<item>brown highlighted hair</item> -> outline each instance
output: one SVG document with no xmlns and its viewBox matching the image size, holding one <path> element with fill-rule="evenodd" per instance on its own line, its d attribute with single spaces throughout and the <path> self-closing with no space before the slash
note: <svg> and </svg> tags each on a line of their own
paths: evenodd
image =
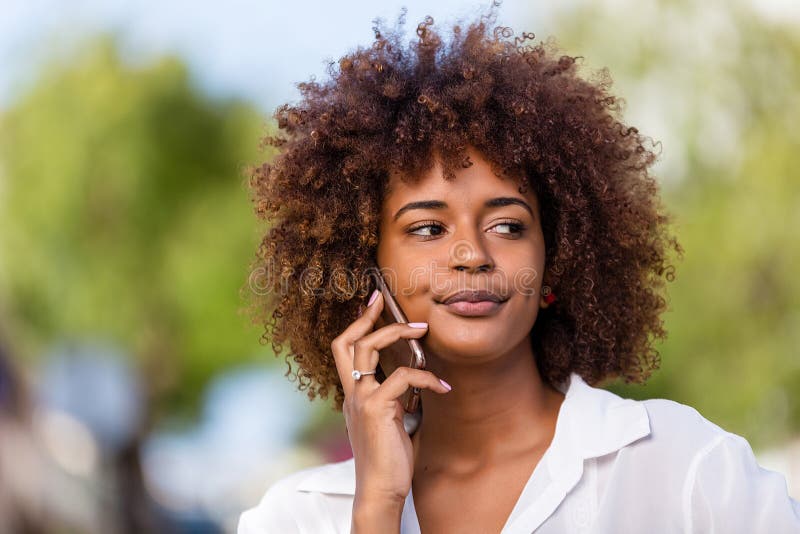
<svg viewBox="0 0 800 534">
<path fill-rule="evenodd" d="M 622 100 L 610 93 L 611 80 L 605 68 L 587 78 L 578 74 L 578 58 L 560 54 L 552 40 L 535 44 L 533 33 L 514 38 L 511 28 L 495 25 L 494 3 L 489 13 L 465 27 L 454 25 L 447 40 L 434 29 L 431 16 L 418 25 L 415 38 L 406 48 L 401 44 L 405 10 L 394 29 L 386 30 L 379 18 L 374 21 L 375 40 L 369 48 L 360 47 L 328 65 L 329 80 L 297 84 L 303 97 L 296 105 L 283 104 L 275 112 L 279 133 L 262 141 L 278 150 L 276 157 L 249 170 L 249 182 L 256 215 L 269 224 L 251 267 L 248 294 L 253 321 L 264 326 L 262 341 L 295 362 L 299 390 L 308 390 L 309 399 L 334 393 L 335 406 L 340 411 L 344 397 L 329 345 L 355 318 L 369 287 L 364 273 L 376 251 L 381 208 L 390 168 L 409 180 L 431 167 L 433 154 L 440 156 L 446 180 L 464 163 L 467 145 L 476 148 L 492 165 L 495 174 L 517 176 L 521 188 L 533 188 L 539 200 L 546 249 L 545 278 L 559 299 L 540 312 L 530 335 L 541 377 L 555 385 L 575 371 L 592 385 L 615 378 L 643 384 L 661 362 L 653 343 L 667 336 L 660 316 L 667 306 L 662 290 L 675 276 L 668 254 L 684 252 L 669 230 L 670 218 L 661 205 L 658 183 L 647 172 L 658 156 L 652 140 L 620 120 Z"/>
</svg>

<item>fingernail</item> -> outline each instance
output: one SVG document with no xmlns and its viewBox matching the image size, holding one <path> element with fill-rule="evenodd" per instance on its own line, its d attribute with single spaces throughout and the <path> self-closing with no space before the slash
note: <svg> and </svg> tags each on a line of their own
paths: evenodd
<svg viewBox="0 0 800 534">
<path fill-rule="evenodd" d="M 447 382 L 441 379 L 439 379 L 440 383 L 450 391 L 452 388 Z"/>
<path fill-rule="evenodd" d="M 424 322 L 415 322 L 411 323 L 407 323 L 409 327 L 416 328 L 426 328 L 428 327 L 428 323 Z"/>
<path fill-rule="evenodd" d="M 377 297 L 379 293 L 378 289 L 374 290 L 369 300 L 367 305 L 368 307 L 374 302 Z"/>
</svg>

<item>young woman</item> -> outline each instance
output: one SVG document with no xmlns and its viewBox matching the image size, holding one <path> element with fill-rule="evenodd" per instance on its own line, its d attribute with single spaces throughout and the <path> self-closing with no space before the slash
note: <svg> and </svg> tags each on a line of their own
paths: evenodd
<svg viewBox="0 0 800 534">
<path fill-rule="evenodd" d="M 336 408 L 343 411 L 354 458 L 303 470 L 273 482 L 258 505 L 242 514 L 238 533 L 544 532 L 800 532 L 800 504 L 788 497 L 785 477 L 759 467 L 746 440 L 711 423 L 690 407 L 666 399 L 628 400 L 596 386 L 617 379 L 643 384 L 660 362 L 652 342 L 663 337 L 664 286 L 673 276 L 670 253 L 682 255 L 648 169 L 657 156 L 637 130 L 622 123 L 606 77 L 591 82 L 577 75 L 574 57 L 560 56 L 549 45 L 524 45 L 533 35 L 511 41 L 509 28 L 493 27 L 494 11 L 464 29 L 455 25 L 449 44 L 433 30 L 430 16 L 417 29 L 418 40 L 408 48 L 401 47 L 402 31 L 385 32 L 376 24 L 374 44 L 342 57 L 327 83 L 302 83 L 303 101 L 275 112 L 282 135 L 265 140 L 280 150 L 276 158 L 251 171 L 256 213 L 271 223 L 253 269 L 260 275 L 252 307 L 277 355 L 288 341 L 301 386 L 312 398 L 334 394 Z M 384 298 L 364 274 L 376 263 L 410 324 L 386 320 Z M 406 427 L 404 396 L 413 386 L 422 390 L 416 426 Z M 410 368 L 408 339 L 419 340 L 426 356 L 425 369 Z"/>
</svg>

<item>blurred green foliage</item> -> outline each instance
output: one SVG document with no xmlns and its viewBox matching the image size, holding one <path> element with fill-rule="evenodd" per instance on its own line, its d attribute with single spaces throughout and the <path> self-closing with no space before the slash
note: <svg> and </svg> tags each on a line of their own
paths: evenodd
<svg viewBox="0 0 800 534">
<path fill-rule="evenodd" d="M 800 34 L 795 24 L 770 22 L 757 16 L 749 5 L 738 2 L 693 2 L 677 0 L 654 3 L 623 2 L 610 7 L 588 2 L 558 21 L 557 41 L 571 55 L 584 55 L 583 66 L 591 70 L 608 66 L 617 94 L 639 96 L 638 109 L 628 109 L 631 124 L 641 127 L 635 117 L 647 118 L 651 124 L 665 124 L 674 135 L 663 142 L 663 163 L 658 170 L 666 206 L 675 216 L 677 237 L 685 249 L 684 260 L 676 263 L 676 281 L 668 285 L 670 308 L 664 319 L 670 337 L 660 345 L 662 365 L 645 386 L 614 384 L 607 388 L 631 398 L 665 397 L 691 405 L 716 424 L 748 438 L 754 448 L 779 443 L 800 432 L 800 280 L 796 275 L 800 262 L 800 133 L 797 128 L 800 118 Z"/>
<path fill-rule="evenodd" d="M 242 170 L 261 156 L 257 152 L 263 117 L 251 105 L 234 100 L 216 101 L 202 95 L 191 83 L 183 62 L 169 57 L 145 66 L 125 64 L 112 37 L 102 37 L 86 45 L 68 64 L 48 64 L 33 88 L 3 116 L 0 155 L 4 177 L 0 223 L 0 288 L 6 317 L 16 350 L 29 358 L 39 356 L 53 341 L 90 339 L 100 336 L 131 352 L 144 370 L 158 409 L 172 411 L 194 408 L 202 387 L 212 375 L 265 349 L 258 344 L 259 331 L 246 329 L 250 322 L 238 312 L 242 304 L 239 293 L 258 239 Z"/>
</svg>

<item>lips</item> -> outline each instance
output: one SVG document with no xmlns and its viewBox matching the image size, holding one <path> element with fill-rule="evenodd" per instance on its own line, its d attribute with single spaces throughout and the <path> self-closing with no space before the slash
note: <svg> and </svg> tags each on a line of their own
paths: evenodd
<svg viewBox="0 0 800 534">
<path fill-rule="evenodd" d="M 442 301 L 442 304 L 447 305 L 457 302 L 464 302 L 475 303 L 484 301 L 488 301 L 496 303 L 500 303 L 506 300 L 496 294 L 486 290 L 462 290 L 451 295 Z"/>
<path fill-rule="evenodd" d="M 478 317 L 494 315 L 504 304 L 504 302 L 497 302 L 485 300 L 480 302 L 457 301 L 445 306 L 445 309 L 456 315 L 467 317 Z"/>
</svg>

